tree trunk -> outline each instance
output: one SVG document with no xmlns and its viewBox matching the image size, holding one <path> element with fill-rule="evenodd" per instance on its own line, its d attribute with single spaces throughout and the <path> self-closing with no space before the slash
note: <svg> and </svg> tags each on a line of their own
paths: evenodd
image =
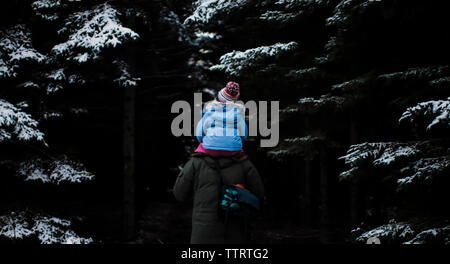
<svg viewBox="0 0 450 264">
<path fill-rule="evenodd" d="M 312 161 L 310 160 L 305 160 L 305 179 L 304 183 L 305 183 L 304 187 L 305 197 L 305 222 L 307 226 L 311 226 L 313 221 L 313 205 L 312 207 L 313 201 L 313 184 L 312 165 Z"/>
<path fill-rule="evenodd" d="M 136 229 L 135 197 L 135 116 L 136 94 L 136 88 L 133 86 L 123 87 L 124 91 L 124 100 L 123 131 L 123 155 L 124 177 L 123 226 L 123 234 L 125 239 L 130 239 L 135 235 Z M 135 65 L 136 61 L 136 55 L 133 48 L 127 48 L 127 57 L 129 64 L 129 70 L 131 75 L 134 76 Z M 128 16 L 128 24 L 130 25 L 134 24 L 134 16 Z"/>
<path fill-rule="evenodd" d="M 350 182 L 350 218 L 352 227 L 356 226 L 360 224 L 360 218 L 359 209 L 360 205 L 359 198 L 360 200 L 359 180 L 358 176 L 351 181 Z M 350 144 L 357 144 L 358 142 L 358 134 L 357 130 L 356 123 L 353 119 L 350 124 Z"/>
<path fill-rule="evenodd" d="M 322 243 L 328 243 L 329 226 L 330 222 L 329 215 L 329 208 L 328 204 L 329 196 L 328 173 L 328 157 L 326 148 L 323 145 L 320 150 L 320 207 L 320 211 L 321 235 L 321 239 Z"/>
<path fill-rule="evenodd" d="M 304 158 L 305 172 L 304 184 L 305 218 L 305 222 L 307 226 L 311 226 L 313 222 L 313 197 L 314 193 L 313 186 L 313 167 L 312 163 L 313 157 L 311 156 L 306 155 Z M 304 125 L 306 131 L 310 128 L 310 122 L 309 117 L 305 118 Z"/>
</svg>

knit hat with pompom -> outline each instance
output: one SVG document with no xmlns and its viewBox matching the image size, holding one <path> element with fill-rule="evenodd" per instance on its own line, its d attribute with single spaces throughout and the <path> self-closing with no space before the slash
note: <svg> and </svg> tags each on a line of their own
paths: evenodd
<svg viewBox="0 0 450 264">
<path fill-rule="evenodd" d="M 240 93 L 240 87 L 238 83 L 230 81 L 230 82 L 227 83 L 225 87 L 221 89 L 218 93 L 217 98 L 219 101 L 224 103 L 228 101 L 233 101 L 233 102 L 239 99 Z"/>
</svg>

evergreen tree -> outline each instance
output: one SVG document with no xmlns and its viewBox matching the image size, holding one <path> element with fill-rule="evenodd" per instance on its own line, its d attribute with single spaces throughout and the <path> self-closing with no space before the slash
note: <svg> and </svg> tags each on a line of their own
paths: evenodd
<svg viewBox="0 0 450 264">
<path fill-rule="evenodd" d="M 264 160 L 265 177 L 273 188 L 288 188 L 283 195 L 269 188 L 268 193 L 269 210 L 278 210 L 270 207 L 270 203 L 279 204 L 282 200 L 288 210 L 297 212 L 295 220 L 314 226 L 312 219 L 320 219 L 322 230 L 345 228 L 347 234 L 362 222 L 364 227 L 353 233 L 359 243 L 376 234 L 383 238 L 389 237 L 392 243 L 422 243 L 439 230 L 431 242 L 447 243 L 448 237 L 448 211 L 437 205 L 442 197 L 441 186 L 448 186 L 442 175 L 448 174 L 448 109 L 448 58 L 445 46 L 449 38 L 443 27 L 446 18 L 440 3 L 432 4 L 413 1 L 330 1 L 310 0 L 241 1 L 237 2 L 199 0 L 193 5 L 194 13 L 184 21 L 194 31 L 213 32 L 222 39 L 205 43 L 196 57 L 207 62 L 204 68 L 211 71 L 207 76 L 212 79 L 217 77 L 216 72 L 222 72 L 221 78 L 231 78 L 240 82 L 247 99 L 280 100 L 281 109 L 281 143 L 273 149 L 263 151 L 279 165 Z M 414 197 L 410 184 L 426 189 L 429 196 L 418 207 L 404 208 L 404 204 L 414 204 L 410 199 L 403 204 L 400 194 Z M 361 234 L 364 228 L 379 226 L 394 218 L 389 225 Z M 415 225 L 411 225 L 413 215 L 423 216 Z M 427 14 L 434 14 L 428 21 L 420 20 Z M 423 210 L 434 204 L 435 211 Z M 408 126 L 413 127 L 413 133 L 408 135 Z M 204 82 L 204 86 L 215 85 L 211 82 Z M 383 236 L 381 230 L 391 230 Z M 350 168 L 345 170 L 341 161 Z M 328 239 L 324 231 L 323 241 Z"/>
<path fill-rule="evenodd" d="M 9 179 L 7 188 L 16 188 L 19 193 L 25 191 L 29 188 L 46 189 L 42 185 L 55 184 L 66 190 L 68 183 L 80 183 L 90 181 L 95 177 L 77 160 L 83 158 L 77 145 L 78 130 L 65 129 L 64 124 L 83 124 L 76 119 L 87 115 L 92 107 L 92 101 L 79 99 L 92 95 L 106 76 L 118 76 L 114 79 L 106 81 L 112 86 L 116 83 L 119 87 L 136 86 L 139 79 L 132 76 L 127 72 L 127 63 L 119 58 L 120 48 L 125 43 L 139 39 L 139 34 L 122 25 L 120 11 L 108 3 L 76 3 L 48 0 L 30 2 L 25 6 L 16 6 L 12 8 L 23 8 L 33 15 L 18 17 L 23 23 L 11 26 L 5 25 L 1 33 L 0 47 L 1 57 L 2 97 L 10 101 L 1 100 L 0 123 L 2 150 L 2 170 L 5 177 L 15 177 L 25 181 L 25 185 Z M 44 208 L 27 205 L 26 198 L 24 203 L 17 202 L 2 218 L 0 234 L 13 240 L 37 237 L 41 243 L 91 243 L 92 239 L 79 237 L 69 229 L 71 221 L 44 215 Z M 52 36 L 43 42 L 35 41 L 47 36 Z M 49 28 L 49 32 L 43 32 L 38 26 Z M 109 53 L 117 52 L 113 62 Z M 68 202 L 78 201 L 75 196 Z M 62 213 L 67 217 L 75 216 Z M 39 47 L 32 45 L 37 42 Z"/>
</svg>

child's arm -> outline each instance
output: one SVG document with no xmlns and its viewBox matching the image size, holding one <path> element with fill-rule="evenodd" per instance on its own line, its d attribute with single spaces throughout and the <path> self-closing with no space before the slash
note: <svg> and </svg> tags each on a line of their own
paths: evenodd
<svg viewBox="0 0 450 264">
<path fill-rule="evenodd" d="M 199 143 L 202 143 L 203 138 L 206 134 L 206 131 L 210 126 L 211 121 L 209 121 L 208 115 L 204 115 L 201 120 L 197 124 L 195 133 Z"/>
<path fill-rule="evenodd" d="M 196 136 L 200 144 L 201 143 L 202 143 L 203 138 L 205 134 L 203 130 L 204 129 L 203 122 L 204 124 L 203 117 L 198 123 L 196 127 Z"/>
<path fill-rule="evenodd" d="M 244 119 L 241 119 L 239 123 L 239 133 L 240 131 L 241 140 L 244 141 L 247 139 L 248 135 L 248 129 L 246 123 Z"/>
</svg>

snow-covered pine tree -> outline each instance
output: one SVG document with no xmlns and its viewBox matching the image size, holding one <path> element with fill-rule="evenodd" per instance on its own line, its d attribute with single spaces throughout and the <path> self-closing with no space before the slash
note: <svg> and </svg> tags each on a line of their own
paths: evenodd
<svg viewBox="0 0 450 264">
<path fill-rule="evenodd" d="M 289 190 L 281 194 L 269 189 L 268 200 L 294 201 L 289 209 L 299 215 L 315 213 L 310 210 L 301 210 L 320 200 L 323 206 L 330 200 L 327 196 L 333 193 L 332 205 L 339 213 L 333 215 L 336 222 L 352 223 L 340 227 L 349 230 L 365 220 L 365 225 L 380 225 L 393 218 L 400 222 L 397 228 L 395 220 L 379 230 L 394 230 L 399 240 L 388 238 L 390 242 L 418 243 L 434 237 L 433 242 L 448 243 L 448 230 L 442 218 L 434 220 L 433 214 L 438 211 L 448 215 L 435 198 L 440 195 L 434 180 L 441 182 L 444 174 L 448 172 L 448 132 L 446 128 L 448 121 L 448 69 L 449 57 L 445 47 L 449 42 L 447 33 L 442 33 L 446 15 L 441 4 L 426 4 L 422 2 L 346 0 L 338 1 L 304 0 L 242 1 L 237 2 L 201 0 L 194 2 L 192 15 L 184 21 L 190 30 L 213 37 L 210 41 L 202 42 L 197 54 L 190 65 L 214 71 L 201 77 L 204 92 L 216 92 L 210 88 L 220 85 L 212 78 L 231 78 L 240 82 L 244 99 L 279 100 L 282 107 L 280 128 L 282 139 L 279 146 L 266 153 L 280 165 L 266 160 L 260 163 L 268 166 L 261 169 L 270 182 L 269 186 L 285 187 Z M 424 203 L 435 205 L 434 212 L 421 219 L 408 219 L 395 198 L 399 195 L 413 195 L 406 193 L 418 188 L 437 195 Z M 415 221 L 412 232 L 403 232 L 400 223 L 410 224 Z M 423 215 L 423 208 L 412 208 L 411 214 Z M 424 22 L 416 18 L 433 13 L 432 18 Z M 367 233 L 356 241 L 361 242 L 372 233 Z M 351 204 L 344 204 L 346 194 L 351 199 Z M 346 171 L 342 166 L 342 161 L 348 166 Z M 216 40 L 214 36 L 220 36 L 220 43 Z M 322 215 L 334 213 L 322 211 Z M 318 185 L 331 188 L 320 189 Z"/>
<path fill-rule="evenodd" d="M 85 136 L 79 133 L 90 126 L 81 118 L 98 114 L 98 110 L 110 104 L 99 103 L 97 94 L 102 93 L 103 101 L 107 102 L 104 91 L 99 91 L 96 87 L 106 80 L 106 76 L 118 76 L 107 81 L 112 88 L 116 82 L 119 87 L 137 86 L 138 78 L 127 73 L 127 62 L 121 58 L 121 48 L 126 44 L 139 38 L 137 33 L 122 24 L 123 17 L 130 13 L 140 19 L 145 20 L 137 11 L 124 14 L 116 7 L 106 2 L 83 3 L 48 0 L 33 1 L 27 6 L 11 6 L 11 12 L 17 12 L 17 8 L 24 8 L 32 12 L 35 16 L 12 18 L 2 26 L 0 34 L 0 64 L 2 89 L 0 103 L 0 142 L 1 146 L 0 165 L 4 180 L 11 186 L 1 185 L 18 193 L 27 192 L 27 189 L 47 190 L 46 185 L 57 185 L 50 190 L 67 189 L 69 185 L 91 181 L 94 177 L 78 159 L 86 158 L 78 155 L 83 152 L 83 142 Z M 23 203 L 16 201 L 12 207 L 2 213 L 0 224 L 0 235 L 4 241 L 26 241 L 35 239 L 41 243 L 92 243 L 94 239 L 80 237 L 70 229 L 71 221 L 48 215 L 41 206 L 48 206 L 45 201 L 33 206 L 24 207 L 27 203 L 27 194 Z M 58 211 L 59 215 L 78 219 L 78 216 Z M 67 199 L 72 202 L 82 202 L 81 198 L 73 197 Z M 16 182 L 13 178 L 19 179 L 25 183 Z M 4 195 L 11 194 L 11 191 L 4 191 Z M 22 23 L 14 25 L 19 18 Z"/>
</svg>

